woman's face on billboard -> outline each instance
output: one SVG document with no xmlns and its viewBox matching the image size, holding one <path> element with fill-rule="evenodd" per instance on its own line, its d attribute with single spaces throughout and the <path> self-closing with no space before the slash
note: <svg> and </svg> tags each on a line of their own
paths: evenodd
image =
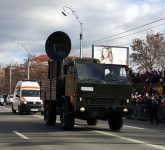
<svg viewBox="0 0 165 150">
<path fill-rule="evenodd" d="M 103 54 L 104 58 L 107 58 L 109 55 L 109 50 L 107 49 L 103 49 Z"/>
</svg>

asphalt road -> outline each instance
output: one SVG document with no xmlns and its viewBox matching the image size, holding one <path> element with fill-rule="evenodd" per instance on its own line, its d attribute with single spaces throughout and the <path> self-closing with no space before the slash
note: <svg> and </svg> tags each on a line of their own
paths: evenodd
<svg viewBox="0 0 165 150">
<path fill-rule="evenodd" d="M 124 123 L 123 127 L 121 131 L 115 132 L 109 131 L 109 129 L 107 121 L 99 121 L 97 126 L 87 126 L 85 121 L 77 120 L 76 121 L 75 129 L 72 131 L 62 131 L 60 127 L 59 120 L 56 126 L 48 126 L 44 124 L 43 117 L 39 114 L 32 114 L 24 115 L 12 114 L 11 109 L 5 106 L 0 106 L 0 150 L 47 150 L 72 150 L 70 149 L 77 150 L 113 150 L 165 150 L 165 124 L 161 123 L 159 126 L 155 125 L 150 125 L 149 121 L 144 121 L 130 120 L 124 119 Z"/>
</svg>

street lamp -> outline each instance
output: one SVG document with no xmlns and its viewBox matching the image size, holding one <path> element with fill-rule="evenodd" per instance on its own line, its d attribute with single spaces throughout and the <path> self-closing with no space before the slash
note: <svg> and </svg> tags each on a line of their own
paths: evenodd
<svg viewBox="0 0 165 150">
<path fill-rule="evenodd" d="M 83 32 L 83 24 L 80 20 L 78 15 L 76 14 L 75 10 L 74 10 L 71 8 L 67 6 L 64 6 L 63 9 L 62 14 L 65 16 L 67 16 L 68 12 L 66 12 L 66 9 L 72 10 L 71 11 L 78 21 L 80 25 L 81 30 L 80 31 L 80 58 L 82 58 L 82 46 Z"/>
<path fill-rule="evenodd" d="M 18 43 L 17 47 L 19 48 L 23 48 L 28 54 L 27 67 L 27 78 L 29 81 L 30 76 L 29 78 L 30 74 L 29 76 L 30 72 L 30 57 L 33 56 L 29 54 L 29 50 L 25 47 L 23 43 Z"/>
<path fill-rule="evenodd" d="M 12 70 L 16 69 L 11 67 L 13 66 L 10 66 L 10 73 L 9 71 L 10 79 L 10 90 L 9 91 L 11 95 L 11 89 L 12 77 Z"/>
</svg>

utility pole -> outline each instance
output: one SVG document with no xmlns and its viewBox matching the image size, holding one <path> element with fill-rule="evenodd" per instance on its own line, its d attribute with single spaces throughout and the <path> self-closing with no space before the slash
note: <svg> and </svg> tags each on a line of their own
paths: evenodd
<svg viewBox="0 0 165 150">
<path fill-rule="evenodd" d="M 80 25 L 81 30 L 80 31 L 80 58 L 82 58 L 82 46 L 83 32 L 83 24 L 80 20 L 78 15 L 76 14 L 75 10 L 67 6 L 64 6 L 63 9 L 62 14 L 65 16 L 67 16 L 68 12 L 67 14 L 66 9 L 72 10 L 71 11 L 74 16 L 75 16 L 78 21 Z"/>
</svg>

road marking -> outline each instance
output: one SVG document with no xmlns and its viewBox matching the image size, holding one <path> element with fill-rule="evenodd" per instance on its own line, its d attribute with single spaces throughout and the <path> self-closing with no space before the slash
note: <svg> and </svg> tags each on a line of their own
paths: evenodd
<svg viewBox="0 0 165 150">
<path fill-rule="evenodd" d="M 13 131 L 13 133 L 24 139 L 28 139 L 30 138 L 17 131 Z"/>
<path fill-rule="evenodd" d="M 132 126 L 124 125 L 122 126 L 132 128 L 145 130 L 145 128 L 143 128 Z"/>
<path fill-rule="evenodd" d="M 129 138 L 120 136 L 115 134 L 105 132 L 101 131 L 95 130 L 92 132 L 94 132 L 106 135 L 115 137 L 125 140 L 140 144 L 143 144 L 150 147 L 160 149 L 165 150 L 165 147 L 164 147 L 157 145 L 149 144 L 146 142 L 142 141 Z"/>
<path fill-rule="evenodd" d="M 45 117 L 37 115 L 33 115 L 33 116 L 43 119 Z"/>
<path fill-rule="evenodd" d="M 142 141 L 129 138 L 120 136 L 115 134 L 105 132 L 96 130 L 92 131 L 94 132 L 106 135 L 111 136 L 112 136 L 125 140 L 140 144 L 143 144 L 150 147 L 160 149 L 165 150 L 165 147 L 159 146 L 160 145 L 149 144 L 146 142 Z M 126 127 L 132 128 L 145 130 L 145 128 L 136 127 L 132 126 L 124 125 Z M 42 118 L 44 117 L 37 115 L 33 115 L 40 118 Z M 56 121 L 59 122 L 61 121 Z M 77 126 L 76 124 L 75 126 Z"/>
</svg>

